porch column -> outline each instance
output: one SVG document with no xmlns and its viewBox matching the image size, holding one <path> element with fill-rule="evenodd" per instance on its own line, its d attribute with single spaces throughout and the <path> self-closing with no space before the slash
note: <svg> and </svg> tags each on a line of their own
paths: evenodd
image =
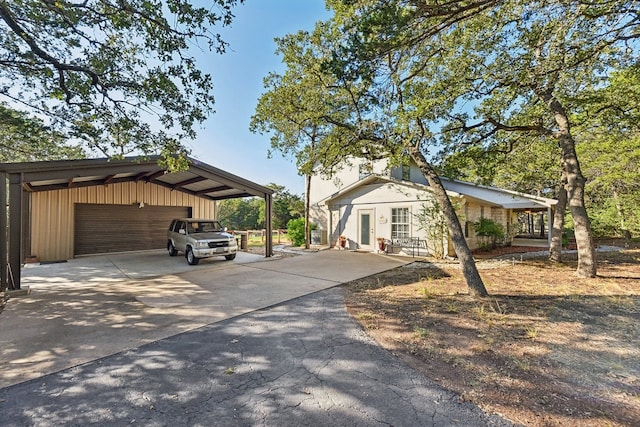
<svg viewBox="0 0 640 427">
<path fill-rule="evenodd" d="M 547 207 L 548 223 L 548 228 L 547 226 L 548 232 L 548 244 L 549 248 L 551 247 L 553 224 L 553 218 L 551 205 Z"/>
</svg>

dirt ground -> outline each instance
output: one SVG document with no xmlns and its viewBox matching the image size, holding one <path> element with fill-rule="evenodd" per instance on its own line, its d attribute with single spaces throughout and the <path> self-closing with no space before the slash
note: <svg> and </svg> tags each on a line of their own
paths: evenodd
<svg viewBox="0 0 640 427">
<path fill-rule="evenodd" d="M 439 384 L 458 393 L 461 399 L 474 402 L 488 412 L 497 413 L 516 423 L 529 426 L 640 426 L 640 244 L 623 250 L 598 253 L 598 278 L 580 279 L 574 275 L 577 259 L 575 254 L 566 255 L 563 265 L 550 264 L 544 256 L 530 259 L 520 254 L 490 253 L 477 254 L 477 264 L 490 296 L 484 300 L 470 297 L 457 263 L 434 260 L 426 260 L 345 284 L 347 309 L 376 341 Z M 621 242 L 599 242 L 610 245 Z"/>
</svg>

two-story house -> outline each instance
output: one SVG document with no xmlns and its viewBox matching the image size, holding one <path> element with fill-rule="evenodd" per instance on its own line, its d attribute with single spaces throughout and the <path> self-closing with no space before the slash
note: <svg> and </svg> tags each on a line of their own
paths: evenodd
<svg viewBox="0 0 640 427">
<path fill-rule="evenodd" d="M 378 251 L 378 239 L 418 238 L 433 255 L 455 255 L 454 251 L 428 182 L 417 166 L 388 167 L 386 161 L 372 162 L 355 160 L 330 179 L 313 176 L 310 194 L 310 221 L 317 225 L 317 232 L 332 247 L 339 244 L 340 236 L 344 236 L 347 242 L 346 247 L 353 250 Z M 550 229 L 554 200 L 496 188 L 442 178 L 442 182 L 456 210 L 470 248 L 475 249 L 481 246 L 482 242 L 474 232 L 473 224 L 485 217 L 503 225 L 505 233 L 505 243 L 509 245 L 520 231 L 519 217 L 535 215 L 542 221 L 542 229 Z"/>
</svg>

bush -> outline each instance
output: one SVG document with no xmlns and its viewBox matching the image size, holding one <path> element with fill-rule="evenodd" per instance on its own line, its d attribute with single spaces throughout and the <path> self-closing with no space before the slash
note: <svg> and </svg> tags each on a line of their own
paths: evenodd
<svg viewBox="0 0 640 427">
<path fill-rule="evenodd" d="M 302 246 L 305 242 L 305 223 L 304 218 L 297 218 L 291 220 L 287 222 L 288 236 L 292 242 L 293 246 Z M 317 224 L 311 224 L 311 231 L 317 228 Z"/>
<path fill-rule="evenodd" d="M 498 242 L 504 240 L 504 227 L 499 223 L 487 218 L 481 218 L 479 222 L 474 223 L 474 230 L 477 236 L 481 237 L 480 244 L 484 249 L 495 248 L 498 246 Z"/>
</svg>

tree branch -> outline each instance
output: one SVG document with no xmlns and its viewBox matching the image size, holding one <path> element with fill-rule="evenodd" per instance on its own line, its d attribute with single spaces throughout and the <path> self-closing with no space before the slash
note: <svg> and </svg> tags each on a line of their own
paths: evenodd
<svg viewBox="0 0 640 427">
<path fill-rule="evenodd" d="M 33 38 L 28 34 L 26 30 L 19 25 L 4 2 L 0 2 L 0 17 L 16 35 L 25 41 L 33 53 L 38 57 L 51 65 L 59 71 L 71 71 L 83 73 L 91 79 L 92 85 L 98 88 L 101 86 L 100 77 L 98 74 L 86 67 L 61 62 L 41 48 Z"/>
</svg>

